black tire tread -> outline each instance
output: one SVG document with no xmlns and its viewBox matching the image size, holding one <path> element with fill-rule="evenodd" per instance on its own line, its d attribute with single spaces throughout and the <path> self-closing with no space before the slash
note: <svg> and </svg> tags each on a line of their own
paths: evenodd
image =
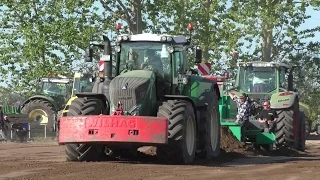
<svg viewBox="0 0 320 180">
<path fill-rule="evenodd" d="M 67 116 L 91 115 L 98 115 L 102 113 L 103 113 L 104 104 L 100 99 L 93 97 L 82 97 L 74 100 L 70 106 Z M 65 152 L 67 156 L 67 161 L 98 161 L 100 157 L 100 155 L 97 149 L 97 145 L 93 144 L 66 144 L 65 147 Z"/>
<path fill-rule="evenodd" d="M 297 100 L 294 105 L 290 108 L 281 110 L 278 110 L 277 113 L 278 117 L 276 127 L 276 134 L 275 132 L 276 138 L 276 146 L 279 147 L 283 148 L 284 147 L 289 148 L 294 148 L 296 147 L 296 143 L 294 137 L 294 120 L 293 115 L 294 117 L 294 111 L 296 107 L 297 109 L 297 102 L 298 104 Z"/>
<path fill-rule="evenodd" d="M 43 110 L 47 113 L 48 117 L 48 121 L 47 128 L 49 131 L 53 131 L 54 130 L 55 116 L 57 112 L 56 111 L 54 107 L 51 103 L 46 100 L 42 99 L 34 99 L 36 100 L 32 100 L 26 104 L 25 104 L 21 110 L 21 113 L 27 115 L 29 115 L 30 112 L 35 109 L 39 109 L 39 108 Z"/>
<path fill-rule="evenodd" d="M 221 129 L 220 122 L 220 113 L 218 109 L 219 108 L 217 96 L 213 96 L 211 101 L 209 102 L 212 102 L 210 106 L 208 108 L 208 112 L 206 118 L 205 116 L 205 120 L 202 120 L 200 123 L 200 139 L 199 144 L 200 150 L 201 152 L 197 155 L 200 157 L 210 159 L 220 156 L 220 140 L 221 132 L 220 134 Z M 216 144 L 218 148 L 215 150 L 214 151 L 211 147 L 211 142 L 210 135 L 211 137 L 210 131 L 210 127 L 208 126 L 212 123 L 209 122 L 211 117 L 211 113 L 214 113 L 213 117 L 214 116 L 215 116 L 219 119 L 217 119 L 218 127 L 219 127 L 217 131 L 218 140 L 216 143 Z M 214 111 L 212 110 L 213 108 L 214 110 Z"/>
<path fill-rule="evenodd" d="M 163 104 L 159 107 L 157 115 L 159 117 L 164 117 L 169 120 L 168 127 L 168 146 L 162 147 L 157 148 L 157 154 L 158 158 L 168 163 L 175 164 L 190 164 L 192 163 L 194 156 L 191 158 L 192 160 L 187 160 L 184 158 L 183 151 L 184 151 L 183 146 L 184 120 L 186 111 L 194 111 L 193 110 L 192 105 L 188 101 L 182 100 L 168 100 L 161 103 Z M 192 112 L 193 117 L 195 121 L 194 113 Z"/>
</svg>

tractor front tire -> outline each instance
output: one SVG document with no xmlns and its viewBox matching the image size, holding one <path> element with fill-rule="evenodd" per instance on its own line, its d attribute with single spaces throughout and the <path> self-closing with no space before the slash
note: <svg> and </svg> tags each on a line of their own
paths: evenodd
<svg viewBox="0 0 320 180">
<path fill-rule="evenodd" d="M 65 147 L 65 152 L 67 156 L 67 161 L 97 161 L 101 159 L 104 153 L 104 145 L 96 144 L 66 144 Z M 91 115 L 95 115 L 104 114 L 105 110 L 105 105 L 102 100 L 99 99 L 95 97 L 82 97 L 74 100 L 70 106 L 68 111 L 67 116 L 76 116 Z"/>
<path fill-rule="evenodd" d="M 304 152 L 306 148 L 306 121 L 307 121 L 304 113 L 302 112 L 300 112 L 299 117 L 300 121 L 298 122 L 300 123 L 299 128 L 299 139 L 298 150 Z"/>
<path fill-rule="evenodd" d="M 39 118 L 43 118 L 43 116 L 47 116 L 44 118 L 48 118 L 47 126 L 47 130 L 50 132 L 54 132 L 55 118 L 55 116 L 56 112 L 54 107 L 51 103 L 46 100 L 38 99 L 34 100 L 32 100 L 26 104 L 24 106 L 21 111 L 23 115 L 24 114 L 26 115 L 30 118 L 33 118 L 33 121 L 39 121 Z M 38 109 L 39 113 L 36 112 Z"/>
<path fill-rule="evenodd" d="M 297 129 L 300 124 L 299 123 L 299 108 L 298 99 L 296 99 L 292 107 L 291 107 L 287 109 L 278 110 L 277 113 L 278 117 L 276 127 L 276 134 L 275 132 L 276 138 L 276 147 L 279 148 L 292 148 L 296 149 L 298 148 L 299 134 L 299 130 Z"/>
<path fill-rule="evenodd" d="M 159 159 L 171 164 L 192 164 L 195 157 L 196 147 L 196 136 L 197 132 L 195 116 L 193 107 L 188 101 L 182 100 L 168 100 L 161 103 L 163 104 L 159 107 L 157 115 L 159 117 L 164 117 L 169 120 L 168 127 L 168 145 L 161 146 L 157 147 L 157 155 Z"/>
<path fill-rule="evenodd" d="M 201 128 L 202 132 L 198 132 L 200 133 L 200 150 L 201 152 L 197 155 L 200 157 L 206 158 L 208 159 L 212 159 L 219 156 L 220 154 L 220 135 L 221 137 L 220 130 L 220 114 L 218 108 L 218 100 L 216 95 L 213 95 L 210 101 L 208 102 L 210 103 L 208 107 L 206 116 L 204 121 L 201 121 Z"/>
</svg>

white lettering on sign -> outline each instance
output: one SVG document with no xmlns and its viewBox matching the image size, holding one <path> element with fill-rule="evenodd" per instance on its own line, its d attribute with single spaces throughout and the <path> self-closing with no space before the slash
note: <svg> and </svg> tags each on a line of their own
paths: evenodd
<svg viewBox="0 0 320 180">
<path fill-rule="evenodd" d="M 111 57 L 110 55 L 102 55 L 100 60 L 103 61 L 110 61 Z"/>
</svg>

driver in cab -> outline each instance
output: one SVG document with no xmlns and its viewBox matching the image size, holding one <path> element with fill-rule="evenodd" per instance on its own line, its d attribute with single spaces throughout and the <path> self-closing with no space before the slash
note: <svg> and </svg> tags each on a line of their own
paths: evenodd
<svg viewBox="0 0 320 180">
<path fill-rule="evenodd" d="M 156 71 L 154 72 L 162 77 L 164 77 L 163 69 L 163 65 L 159 56 L 156 55 L 155 50 L 149 49 L 147 50 L 146 51 L 146 55 L 147 57 L 144 63 L 141 64 L 141 69 L 146 69 L 151 68 L 151 69 Z"/>
<path fill-rule="evenodd" d="M 265 83 L 271 79 L 263 79 L 259 73 L 255 72 L 254 71 L 252 82 L 253 88 L 253 92 L 265 92 L 266 86 L 268 85 Z"/>
</svg>

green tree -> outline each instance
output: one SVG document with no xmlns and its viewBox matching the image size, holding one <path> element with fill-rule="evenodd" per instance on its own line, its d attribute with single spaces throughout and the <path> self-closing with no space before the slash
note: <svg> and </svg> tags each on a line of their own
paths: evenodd
<svg viewBox="0 0 320 180">
<path fill-rule="evenodd" d="M 202 1 L 198 0 L 192 1 L 171 0 L 167 1 L 156 1 L 145 8 L 150 12 L 157 10 L 153 13 L 149 13 L 149 17 L 152 23 L 149 28 L 154 32 L 166 32 L 174 34 L 183 34 L 188 35 L 187 28 L 188 23 L 193 23 L 195 28 L 193 36 L 192 36 L 194 43 L 200 45 L 203 51 L 203 60 L 206 62 L 213 62 L 214 68 L 216 70 L 221 70 L 218 68 L 226 62 L 231 56 L 231 52 L 238 48 L 242 45 L 239 41 L 241 36 L 240 29 L 229 17 L 227 10 L 229 9 L 227 0 L 210 0 Z"/>
<path fill-rule="evenodd" d="M 83 59 L 83 49 L 88 46 L 88 42 L 92 39 L 92 34 L 101 31 L 100 27 L 100 22 L 97 23 L 98 18 L 90 13 L 91 4 L 78 1 L 79 3 L 61 0 L 54 0 L 42 1 L 38 0 L 26 1 L 22 0 L 16 1 L 2 1 L 0 8 L 0 25 L 1 29 L 0 36 L 0 70 L 2 82 L 11 83 L 9 87 L 20 91 L 24 90 L 29 92 L 33 89 L 34 81 L 37 77 L 45 76 L 50 72 L 55 72 L 58 74 L 66 75 L 71 73 L 74 62 Z M 92 9 L 91 11 L 97 11 L 97 9 Z"/>
<path fill-rule="evenodd" d="M 229 11 L 230 17 L 241 27 L 242 37 L 248 45 L 246 49 L 254 49 L 253 51 L 243 54 L 243 59 L 250 59 L 268 61 L 282 61 L 289 58 L 293 51 L 301 47 L 302 43 L 305 47 L 309 44 L 303 43 L 306 38 L 314 37 L 315 32 L 319 31 L 319 28 L 298 30 L 305 21 L 311 17 L 306 14 L 306 10 L 310 5 L 310 1 L 303 0 L 299 1 L 287 0 L 288 1 L 270 0 L 259 1 L 253 0 L 244 1 L 238 0 L 234 0 Z"/>
</svg>

